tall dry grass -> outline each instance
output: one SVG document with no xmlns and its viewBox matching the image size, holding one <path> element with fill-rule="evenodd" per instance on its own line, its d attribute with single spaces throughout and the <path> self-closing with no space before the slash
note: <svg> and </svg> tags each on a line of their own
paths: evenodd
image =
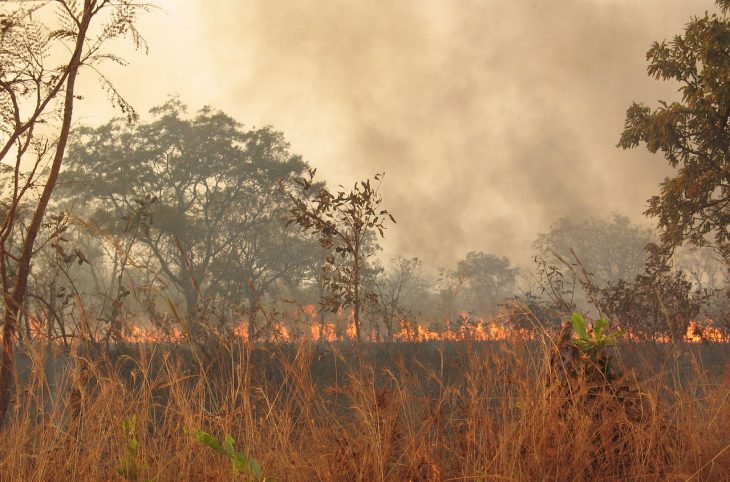
<svg viewBox="0 0 730 482">
<path fill-rule="evenodd" d="M 228 460 L 192 440 L 191 431 L 205 430 L 221 438 L 228 433 L 260 463 L 266 476 L 283 481 L 401 481 L 476 481 L 681 480 L 714 481 L 730 480 L 730 378 L 707 374 L 698 360 L 688 374 L 672 373 L 677 368 L 671 362 L 640 381 L 641 403 L 629 407 L 604 394 L 598 396 L 579 384 L 566 391 L 551 383 L 549 341 L 539 348 L 515 339 L 498 345 L 465 344 L 441 349 L 436 344 L 426 357 L 411 345 L 389 347 L 387 356 L 368 355 L 368 348 L 321 349 L 311 345 L 259 348 L 220 345 L 218 359 L 196 363 L 179 348 L 140 345 L 114 357 L 89 351 L 74 354 L 62 379 L 47 380 L 43 350 L 31 351 L 30 364 L 16 394 L 14 407 L 0 433 L 0 479 L 30 481 L 124 480 L 116 471 L 129 443 L 120 427 L 124 418 L 137 416 L 138 463 L 145 467 L 139 480 L 234 480 Z M 643 360 L 656 368 L 656 358 Z"/>
</svg>

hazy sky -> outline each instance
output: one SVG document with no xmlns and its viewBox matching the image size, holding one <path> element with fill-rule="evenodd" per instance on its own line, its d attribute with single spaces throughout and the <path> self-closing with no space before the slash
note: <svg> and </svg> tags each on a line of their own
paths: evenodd
<svg viewBox="0 0 730 482">
<path fill-rule="evenodd" d="M 480 250 L 510 257 L 516 265 L 529 266 L 533 239 L 559 217 L 621 213 L 641 222 L 647 198 L 657 191 L 658 182 L 669 172 L 663 159 L 642 149 L 623 151 L 616 148 L 626 109 L 633 99 L 653 104 L 659 99 L 673 97 L 677 87 L 647 78 L 645 55 L 652 41 L 677 35 L 690 17 L 713 9 L 713 0 L 339 0 L 170 0 L 157 2 L 164 10 L 148 15 L 139 26 L 149 43 L 149 56 L 129 55 L 130 66 L 109 73 L 119 89 L 142 114 L 174 93 L 195 109 L 207 103 L 221 109 L 249 127 L 269 124 L 284 132 L 294 152 L 299 153 L 330 183 L 347 185 L 381 171 L 387 172 L 382 189 L 384 204 L 399 220 L 386 234 L 386 255 L 420 256 L 428 267 L 451 266 L 468 251 Z M 81 123 L 106 122 L 113 112 L 91 96 L 79 110 Z"/>
</svg>

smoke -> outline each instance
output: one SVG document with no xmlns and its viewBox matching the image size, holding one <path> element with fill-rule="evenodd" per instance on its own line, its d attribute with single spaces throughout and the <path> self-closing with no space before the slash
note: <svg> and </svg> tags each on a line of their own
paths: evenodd
<svg viewBox="0 0 730 482">
<path fill-rule="evenodd" d="M 371 1 L 255 0 L 243 2 L 190 0 L 164 4 L 170 14 L 155 18 L 158 26 L 147 30 L 153 59 L 174 51 L 179 65 L 157 68 L 155 85 L 132 89 L 137 100 L 146 107 L 160 102 L 166 93 L 177 92 L 194 107 L 210 102 L 248 125 L 271 124 L 284 132 L 294 151 L 302 154 L 330 183 L 347 185 L 380 171 L 387 172 L 382 189 L 385 205 L 399 221 L 386 235 L 386 253 L 421 257 L 427 267 L 451 266 L 468 251 L 480 250 L 510 257 L 517 265 L 528 266 L 534 237 L 561 216 L 624 214 L 640 222 L 647 198 L 657 191 L 658 182 L 669 173 L 665 161 L 639 150 L 625 152 L 616 148 L 626 109 L 632 100 L 649 102 L 676 96 L 676 88 L 647 78 L 644 55 L 652 42 L 678 34 L 691 16 L 714 8 L 711 0 L 689 3 L 681 0 L 562 0 L 555 2 L 519 0 L 375 0 Z M 154 71 L 154 61 L 146 61 L 145 74 L 134 70 L 124 75 L 131 80 Z"/>
</svg>

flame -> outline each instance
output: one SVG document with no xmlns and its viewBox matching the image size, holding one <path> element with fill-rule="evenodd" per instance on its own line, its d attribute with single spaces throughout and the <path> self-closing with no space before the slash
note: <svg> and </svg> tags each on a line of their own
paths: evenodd
<svg viewBox="0 0 730 482">
<path fill-rule="evenodd" d="M 309 324 L 309 333 L 304 333 L 303 337 L 308 340 L 316 342 L 320 340 L 331 342 L 337 341 L 337 337 L 334 323 L 325 320 L 322 324 L 319 319 L 320 313 L 320 309 L 312 304 L 308 304 L 301 307 L 302 312 L 308 319 L 304 322 Z"/>
<path fill-rule="evenodd" d="M 335 324 L 330 322 L 325 322 L 323 327 L 318 323 L 312 323 L 310 327 L 311 337 L 311 341 L 319 341 L 321 337 L 321 339 L 328 342 L 332 342 L 337 341 L 337 337 L 335 329 Z"/>
<path fill-rule="evenodd" d="M 714 326 L 714 321 L 707 319 L 704 323 L 700 323 L 694 320 L 690 320 L 685 335 L 685 341 L 692 343 L 715 342 L 720 343 L 729 341 L 728 335 L 718 328 Z"/>
<path fill-rule="evenodd" d="M 247 322 L 241 322 L 234 326 L 233 331 L 233 335 L 244 341 L 248 341 L 248 326 Z"/>
<path fill-rule="evenodd" d="M 402 318 L 399 322 L 399 331 L 394 334 L 394 341 L 414 343 L 433 341 L 457 341 L 461 340 L 488 341 L 503 340 L 515 335 L 528 336 L 493 320 L 486 320 L 480 317 L 470 317 L 464 313 L 459 313 L 458 326 L 451 326 L 447 319 L 447 329 L 439 331 L 428 328 L 422 323 Z M 304 332 L 298 341 L 292 336 L 289 329 L 281 323 L 270 323 L 270 340 L 284 342 L 301 341 L 305 340 L 314 341 L 324 340 L 328 342 L 338 341 L 334 322 L 325 321 L 324 328 L 317 320 L 318 310 L 312 305 L 306 305 L 302 311 L 309 316 L 309 329 Z M 728 335 L 714 325 L 712 319 L 701 322 L 690 320 L 683 340 L 690 343 L 714 342 L 721 343 L 730 341 Z M 174 328 L 171 333 L 164 333 L 159 330 L 144 328 L 130 323 L 129 332 L 123 337 L 125 341 L 133 343 L 178 342 L 183 341 L 184 335 L 178 328 Z M 246 321 L 242 321 L 233 327 L 234 335 L 244 341 L 248 341 L 248 327 Z M 345 333 L 345 339 L 356 340 L 356 330 L 354 321 L 350 315 Z M 30 319 L 32 334 L 42 334 L 43 320 Z M 365 336 L 373 342 L 377 339 L 374 329 Z M 671 341 L 668 337 L 660 337 L 657 341 L 667 343 Z M 630 339 L 637 340 L 629 331 L 623 330 Z"/>
<path fill-rule="evenodd" d="M 266 326 L 267 330 L 266 339 L 285 343 L 293 340 L 286 326 L 280 323 L 271 323 Z M 243 320 L 236 324 L 233 328 L 233 335 L 239 339 L 245 342 L 249 340 L 248 325 L 248 321 Z"/>
<path fill-rule="evenodd" d="M 430 329 L 425 322 L 406 318 L 399 320 L 399 330 L 392 336 L 395 342 L 418 343 L 432 341 L 458 341 L 462 340 L 483 341 L 496 341 L 518 336 L 522 338 L 531 338 L 536 335 L 505 325 L 498 319 L 489 319 L 472 315 L 466 312 L 459 312 L 455 319 L 446 318 L 441 324 L 445 329 Z M 262 333 L 262 339 L 279 342 L 320 341 L 332 342 L 356 339 L 356 331 L 352 313 L 346 315 L 342 312 L 334 314 L 332 318 L 321 321 L 318 307 L 310 304 L 298 307 L 296 313 L 291 313 L 290 318 L 302 328 L 295 330 L 279 322 L 270 323 Z M 126 320 L 122 323 L 124 327 L 123 340 L 130 343 L 182 343 L 187 336 L 178 326 L 167 331 Z M 709 318 L 705 320 L 690 320 L 683 338 L 687 343 L 730 343 L 730 335 Z M 32 338 L 45 337 L 47 327 L 45 318 L 27 317 L 28 328 Z M 232 330 L 234 336 L 243 341 L 248 341 L 248 324 L 246 320 L 239 320 Z M 365 339 L 375 342 L 379 338 L 373 329 L 362 333 Z M 639 337 L 626 329 L 622 329 L 625 338 L 634 341 L 639 341 Z M 337 323 L 347 324 L 343 336 L 338 336 L 336 328 Z M 655 340 L 661 343 L 669 343 L 673 340 L 665 336 Z"/>
<path fill-rule="evenodd" d="M 128 323 L 129 329 L 122 337 L 126 342 L 133 343 L 158 343 L 162 342 L 173 343 L 179 343 L 183 341 L 184 335 L 180 329 L 175 326 L 168 334 L 158 329 L 150 328 L 144 328 L 132 323 Z"/>
<path fill-rule="evenodd" d="M 353 340 L 357 338 L 357 331 L 354 320 L 350 320 L 350 321 L 346 330 L 346 338 Z"/>
<path fill-rule="evenodd" d="M 472 340 L 477 341 L 492 341 L 505 339 L 517 333 L 516 329 L 512 330 L 494 320 L 485 320 L 480 317 L 474 318 L 463 312 L 459 316 L 459 326 L 454 328 L 450 327 L 448 321 L 446 330 L 440 332 L 426 328 L 423 324 L 404 319 L 400 320 L 400 330 L 394 336 L 394 340 L 405 342 L 444 341 Z"/>
</svg>

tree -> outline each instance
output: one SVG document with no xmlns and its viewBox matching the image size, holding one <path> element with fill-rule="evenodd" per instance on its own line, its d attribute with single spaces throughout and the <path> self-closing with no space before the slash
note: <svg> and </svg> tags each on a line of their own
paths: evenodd
<svg viewBox="0 0 730 482">
<path fill-rule="evenodd" d="M 630 280 L 643 269 L 646 258 L 645 246 L 652 241 L 653 234 L 650 228 L 634 224 L 627 218 L 618 214 L 605 219 L 578 219 L 562 218 L 552 225 L 548 232 L 539 234 L 534 246 L 538 251 L 543 259 L 556 261 L 555 254 L 566 260 L 573 260 L 571 248 L 586 269 L 592 276 L 595 283 L 600 286 L 623 279 Z"/>
<path fill-rule="evenodd" d="M 730 332 L 730 299 L 727 295 L 730 291 L 730 270 L 724 259 L 714 250 L 709 247 L 700 248 L 693 245 L 687 245 L 676 250 L 673 257 L 673 266 L 685 272 L 690 278 L 697 292 L 704 295 L 700 315 L 706 319 L 711 320 L 715 328 L 722 328 L 726 333 Z"/>
<path fill-rule="evenodd" d="M 151 122 L 128 126 L 119 118 L 97 128 L 80 128 L 69 153 L 69 167 L 64 176 L 65 192 L 92 221 L 108 231 L 119 233 L 133 225 L 143 229 L 138 243 L 152 254 L 164 277 L 183 297 L 189 322 L 201 320 L 205 301 L 214 296 L 221 296 L 231 303 L 248 302 L 249 335 L 254 333 L 253 327 L 259 299 L 278 280 L 295 275 L 302 260 L 300 246 L 311 243 L 293 229 L 284 229 L 284 217 L 288 209 L 287 199 L 277 190 L 278 182 L 289 183 L 293 177 L 301 175 L 306 165 L 299 156 L 291 154 L 283 135 L 269 127 L 247 130 L 224 113 L 205 107 L 192 118 L 186 116 L 186 106 L 175 98 L 150 111 L 156 117 Z"/>
<path fill-rule="evenodd" d="M 605 287 L 597 290 L 597 300 L 601 310 L 613 320 L 618 322 L 622 328 L 627 329 L 635 338 L 655 340 L 661 338 L 668 339 L 675 343 L 682 342 L 690 321 L 698 314 L 705 297 L 694 288 L 684 272 L 671 270 L 669 266 L 652 259 L 647 264 L 646 269 L 631 280 L 620 280 Z"/>
<path fill-rule="evenodd" d="M 485 314 L 494 311 L 501 300 L 514 294 L 517 273 L 517 269 L 511 267 L 510 262 L 506 257 L 498 257 L 494 255 L 481 252 L 469 252 L 463 260 L 458 261 L 456 272 L 452 275 L 463 281 L 463 293 L 471 310 L 478 314 Z"/>
<path fill-rule="evenodd" d="M 288 224 L 295 223 L 319 238 L 322 247 L 331 251 L 324 266 L 326 285 L 331 294 L 322 301 L 331 311 L 337 311 L 341 307 L 352 307 L 357 340 L 362 341 L 360 316 L 365 303 L 375 295 L 362 285 L 368 273 L 368 259 L 372 253 L 368 248 L 368 240 L 374 232 L 383 237 L 386 221 L 396 222 L 387 210 L 379 208 L 383 200 L 378 191 L 384 174 L 374 175 L 375 186 L 368 180 L 355 183 L 350 193 L 343 190 L 332 193 L 325 185 L 314 182 L 315 169 L 310 169 L 307 176 L 298 179 L 294 185 L 281 185 L 281 191 L 287 195 L 291 203 Z"/>
<path fill-rule="evenodd" d="M 673 258 L 673 268 L 682 270 L 687 273 L 690 277 L 695 287 L 701 291 L 717 291 L 723 288 L 727 289 L 729 272 L 725 263 L 715 250 L 708 247 L 701 248 L 693 245 L 688 245 L 675 251 Z"/>
<path fill-rule="evenodd" d="M 480 252 L 469 252 L 464 259 L 457 262 L 457 266 L 455 270 L 440 269 L 437 285 L 438 294 L 436 304 L 445 326 L 453 322 L 459 323 L 476 321 L 478 317 L 495 312 L 500 302 L 504 299 L 514 294 L 518 270 L 511 267 L 510 261 L 505 257 L 498 257 L 492 254 Z M 465 316 L 464 312 L 468 312 L 470 316 Z M 477 318 L 471 319 L 474 314 Z"/>
<path fill-rule="evenodd" d="M 134 25 L 138 12 L 147 8 L 133 0 L 56 0 L 52 2 L 3 2 L 0 13 L 0 163 L 13 166 L 14 172 L 10 198 L 0 229 L 0 272 L 5 310 L 3 316 L 3 352 L 0 367 L 0 421 L 8 409 L 12 378 L 15 336 L 25 297 L 38 235 L 62 166 L 73 117 L 74 104 L 77 99 L 76 80 L 82 67 L 96 73 L 113 100 L 132 119 L 135 112 L 119 95 L 110 82 L 100 72 L 101 64 L 107 61 L 123 63 L 122 59 L 105 49 L 108 44 L 121 37 L 131 38 L 136 47 L 144 47 L 144 43 Z M 12 233 L 17 230 L 17 211 L 34 194 L 38 185 L 40 191 L 33 200 L 28 225 L 22 228 L 21 243 L 11 243 Z M 56 6 L 56 17 L 37 11 Z M 43 23 L 43 18 L 57 18 L 56 26 Z M 59 64 L 51 65 L 57 58 Z"/>
<path fill-rule="evenodd" d="M 230 256 L 218 259 L 213 269 L 214 276 L 221 278 L 217 291 L 224 299 L 239 304 L 245 301 L 248 326 L 247 331 L 249 341 L 257 338 L 257 319 L 263 296 L 270 293 L 278 284 L 296 285 L 306 278 L 310 259 L 318 254 L 315 250 L 318 246 L 293 226 L 284 226 L 284 219 L 288 206 L 274 187 L 267 192 L 275 199 L 259 199 L 261 215 L 257 222 L 251 223 L 250 213 L 235 212 L 231 214 L 233 241 Z"/>
<path fill-rule="evenodd" d="M 392 343 L 394 332 L 393 322 L 396 318 L 403 315 L 405 310 L 403 301 L 411 292 L 420 289 L 422 261 L 417 258 L 406 258 L 401 255 L 392 260 L 389 268 L 381 273 L 375 280 L 375 289 L 378 296 L 378 309 L 385 327 L 388 341 Z"/>
<path fill-rule="evenodd" d="M 655 110 L 641 103 L 634 103 L 628 108 L 624 127 L 618 145 L 625 149 L 634 148 L 643 142 L 651 153 L 661 152 L 672 167 L 677 169 L 673 177 L 668 177 L 661 183 L 659 194 L 650 198 L 646 215 L 657 218 L 661 233 L 661 250 L 655 254 L 668 255 L 685 241 L 700 246 L 712 245 L 730 264 L 730 96 L 730 19 L 727 15 L 730 5 L 729 0 L 717 0 L 721 13 L 692 18 L 683 35 L 677 35 L 670 41 L 655 42 L 647 54 L 648 74 L 656 79 L 678 82 L 682 101 L 674 102 L 661 101 Z"/>
</svg>

